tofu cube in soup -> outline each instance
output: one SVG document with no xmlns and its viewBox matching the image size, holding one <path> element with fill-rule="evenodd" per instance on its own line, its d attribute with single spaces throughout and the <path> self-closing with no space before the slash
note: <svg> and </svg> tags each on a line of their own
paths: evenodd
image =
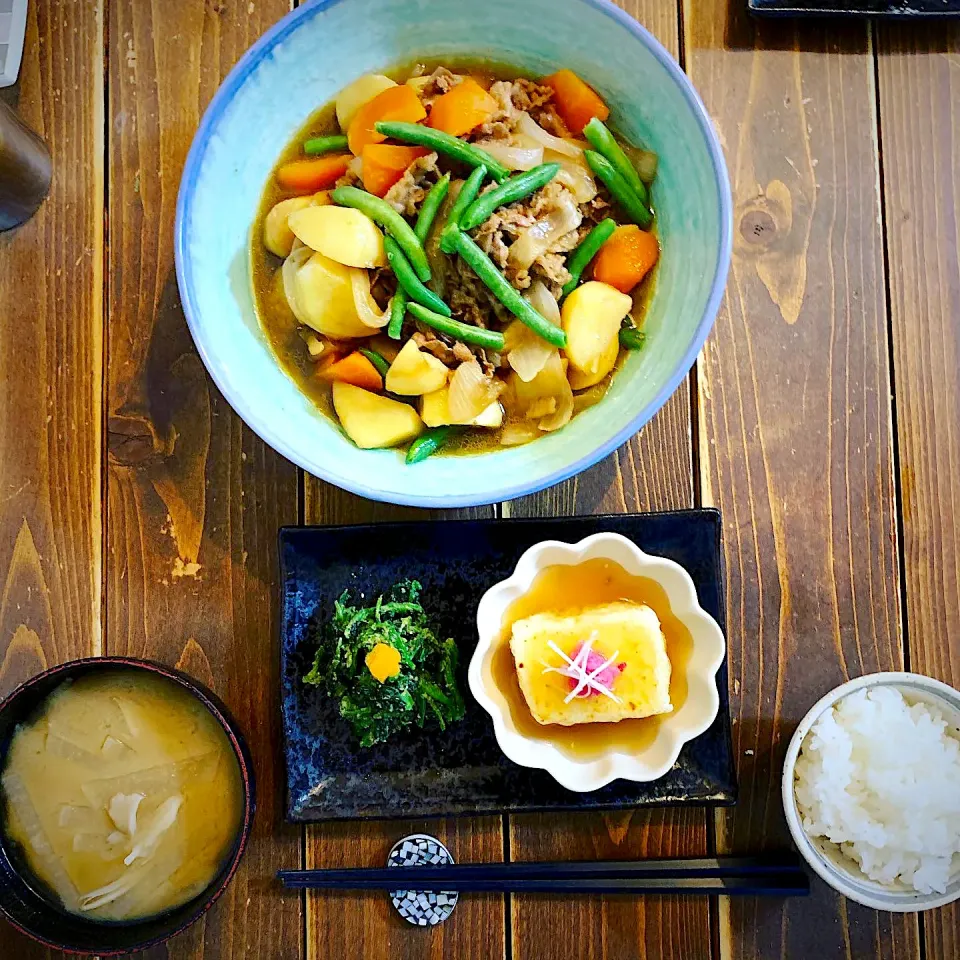
<svg viewBox="0 0 960 960">
<path fill-rule="evenodd" d="M 639 718 L 672 712 L 669 690 L 671 671 L 665 640 L 657 614 L 647 605 L 615 602 L 585 609 L 574 615 L 539 613 L 514 623 L 510 644 L 521 690 L 533 717 L 541 724 L 573 725 L 582 723 L 613 722 L 628 718 Z"/>
</svg>

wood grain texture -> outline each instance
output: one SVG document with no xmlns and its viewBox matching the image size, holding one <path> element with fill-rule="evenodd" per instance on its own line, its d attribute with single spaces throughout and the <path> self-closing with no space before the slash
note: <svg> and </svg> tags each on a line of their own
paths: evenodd
<svg viewBox="0 0 960 960">
<path fill-rule="evenodd" d="M 514 897 L 512 903 L 513 956 L 518 960 L 550 960 L 574 956 L 588 960 L 625 960 L 631 958 L 698 960 L 711 956 L 710 918 L 707 899 L 610 897 L 584 898 Z M 644 430 L 591 470 L 539 494 L 504 504 L 504 516 L 548 516 L 672 509 L 693 506 L 690 387 L 688 378 Z M 706 813 L 702 810 L 628 811 L 606 815 L 543 814 L 511 817 L 510 856 L 517 860 L 558 859 L 616 859 L 638 857 L 701 855 L 707 851 Z M 620 0 L 620 5 L 654 33 L 674 56 L 679 56 L 678 6 L 672 0 Z"/>
<path fill-rule="evenodd" d="M 503 895 L 464 895 L 450 919 L 432 930 L 417 930 L 401 919 L 383 893 L 329 893 L 309 891 L 306 899 L 307 960 L 361 957 L 365 960 L 421 960 L 440 957 L 461 960 L 494 960 L 505 956 L 505 905 Z M 501 861 L 504 842 L 501 816 L 422 820 L 358 821 L 306 827 L 306 863 L 308 867 L 382 866 L 394 842 L 409 833 L 426 832 L 438 837 L 448 848 L 457 862 Z M 483 507 L 460 511 L 427 511 L 368 501 L 307 475 L 304 479 L 304 522 L 312 524 L 335 524 L 493 517 L 493 508 Z"/>
<path fill-rule="evenodd" d="M 0 236 L 0 491 L 0 699 L 32 675 L 59 662 L 100 652 L 102 576 L 101 521 L 102 307 L 104 239 L 103 220 L 103 58 L 102 4 L 40 0 L 29 5 L 25 49 L 18 86 L 3 97 L 47 142 L 54 161 L 50 195 L 31 222 Z M 0 956 L 27 960 L 61 955 L 38 947 L 0 922 Z"/>
<path fill-rule="evenodd" d="M 717 817 L 718 848 L 739 851 L 782 847 L 788 843 L 779 795 L 783 752 L 799 719 L 823 693 L 852 676 L 902 665 L 887 336 L 879 207 L 873 60 L 865 24 L 764 24 L 751 22 L 740 5 L 717 0 L 686 3 L 687 65 L 725 144 L 734 190 L 734 262 L 721 315 L 703 356 L 700 385 L 703 500 L 720 506 L 724 517 L 734 745 L 740 761 L 740 800 L 735 809 Z M 721 957 L 917 957 L 916 919 L 860 909 L 817 883 L 809 900 L 720 902 Z"/>
<path fill-rule="evenodd" d="M 246 733 L 254 759 L 258 791 L 258 808 L 253 837 L 237 876 L 215 908 L 189 930 L 150 956 L 178 958 L 296 958 L 302 954 L 302 898 L 281 891 L 274 878 L 276 868 L 301 862 L 301 831 L 282 824 L 282 767 L 279 745 L 276 528 L 298 518 L 297 470 L 269 449 L 237 419 L 207 376 L 187 330 L 174 276 L 173 231 L 175 204 L 183 163 L 200 116 L 225 74 L 250 44 L 289 8 L 285 0 L 152 0 L 117 0 L 110 4 L 109 89 L 109 268 L 107 596 L 107 651 L 151 658 L 176 665 L 212 688 L 228 703 Z"/>
<path fill-rule="evenodd" d="M 884 195 L 899 453 L 906 616 L 911 669 L 960 687 L 960 368 L 960 38 L 960 24 L 911 29 L 883 26 L 878 33 L 878 67 Z M 960 907 L 923 914 L 927 960 L 946 960 L 960 956 Z"/>
</svg>

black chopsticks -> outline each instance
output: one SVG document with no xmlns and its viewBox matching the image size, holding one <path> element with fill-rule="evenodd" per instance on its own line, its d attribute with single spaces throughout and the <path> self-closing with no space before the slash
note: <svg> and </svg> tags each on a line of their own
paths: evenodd
<svg viewBox="0 0 960 960">
<path fill-rule="evenodd" d="M 801 896 L 809 893 L 809 880 L 796 856 L 787 853 L 768 856 L 629 861 L 529 862 L 461 864 L 421 867 L 325 869 L 278 871 L 278 878 L 289 888 L 478 891 L 608 894 L 694 894 L 772 896 Z"/>
</svg>

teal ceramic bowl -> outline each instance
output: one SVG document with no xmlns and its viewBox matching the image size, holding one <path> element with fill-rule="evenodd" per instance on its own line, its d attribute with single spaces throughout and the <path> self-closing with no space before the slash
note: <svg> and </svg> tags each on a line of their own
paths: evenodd
<svg viewBox="0 0 960 960">
<path fill-rule="evenodd" d="M 714 321 L 727 276 L 731 249 L 731 200 L 728 176 L 714 129 L 697 94 L 674 60 L 641 25 L 606 0 L 493 0 L 467 4 L 458 0 L 320 0 L 300 6 L 258 41 L 231 72 L 205 114 L 187 160 L 178 201 L 175 250 L 179 285 L 190 329 L 209 372 L 228 401 L 248 425 L 279 453 L 322 479 L 371 499 L 430 507 L 455 507 L 495 502 L 534 492 L 584 470 L 627 440 L 657 412 L 690 369 Z M 568 426 L 524 446 L 470 456 L 435 457 L 409 468 L 397 450 L 361 451 L 307 400 L 276 362 L 255 313 L 249 263 L 250 233 L 264 185 L 281 150 L 311 113 L 357 76 L 395 64 L 447 55 L 487 57 L 542 76 L 567 66 L 593 85 L 611 107 L 611 121 L 630 141 L 644 144 L 661 156 L 654 194 L 663 254 L 646 321 L 647 346 L 629 357 L 602 403 L 576 416 Z"/>
</svg>

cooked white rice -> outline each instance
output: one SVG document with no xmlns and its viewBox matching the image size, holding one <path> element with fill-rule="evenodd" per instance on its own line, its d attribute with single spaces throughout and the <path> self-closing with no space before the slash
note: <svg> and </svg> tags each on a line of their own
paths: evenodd
<svg viewBox="0 0 960 960">
<path fill-rule="evenodd" d="M 922 893 L 945 892 L 951 875 L 960 871 L 960 741 L 947 731 L 948 723 L 937 708 L 920 703 L 908 704 L 899 691 L 886 685 L 849 694 L 819 718 L 805 738 L 796 765 L 795 793 L 803 827 L 809 836 L 833 841 L 872 880 L 888 885 L 898 881 Z"/>
</svg>

